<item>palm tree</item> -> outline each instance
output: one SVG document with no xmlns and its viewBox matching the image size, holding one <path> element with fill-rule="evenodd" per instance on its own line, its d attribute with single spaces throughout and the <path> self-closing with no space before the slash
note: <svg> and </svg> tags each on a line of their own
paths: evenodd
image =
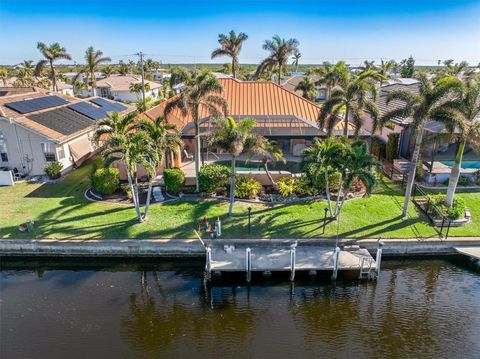
<svg viewBox="0 0 480 359">
<path fill-rule="evenodd" d="M 451 59 L 443 61 L 444 67 L 439 70 L 437 75 L 440 78 L 448 76 L 454 77 L 458 77 L 469 69 L 469 65 L 468 62 L 464 61 L 460 62 L 461 63 L 456 63 Z"/>
<path fill-rule="evenodd" d="M 125 63 L 122 61 L 120 61 L 117 69 L 118 73 L 122 76 L 124 76 L 128 75 L 131 69 L 129 64 Z"/>
<path fill-rule="evenodd" d="M 456 138 L 459 143 L 454 164 L 451 171 L 445 204 L 449 207 L 452 205 L 456 189 L 460 175 L 460 169 L 464 151 L 467 142 L 478 151 L 480 151 L 480 122 L 478 119 L 480 112 L 480 79 L 465 81 L 464 88 L 459 97 L 451 101 L 446 102 L 444 105 L 448 112 L 449 116 L 444 117 L 442 122 L 446 124 L 449 131 Z M 457 129 L 461 130 L 458 134 L 454 132 Z"/>
<path fill-rule="evenodd" d="M 105 65 L 102 70 L 102 74 L 105 78 L 109 77 L 113 74 L 115 73 L 115 68 L 111 65 Z"/>
<path fill-rule="evenodd" d="M 235 166 L 236 158 L 243 153 L 249 153 L 252 148 L 258 147 L 261 141 L 258 137 L 262 137 L 252 133 L 253 129 L 255 128 L 256 122 L 253 118 L 247 118 L 240 120 L 237 124 L 232 117 L 227 117 L 226 119 L 222 118 L 217 119 L 214 121 L 216 129 L 208 135 L 208 143 L 212 148 L 222 150 L 230 154 L 231 154 L 231 173 L 230 196 L 230 202 L 228 214 L 230 216 L 232 214 L 234 201 L 235 189 L 236 167 Z"/>
<path fill-rule="evenodd" d="M 17 70 L 17 78 L 14 84 L 15 87 L 23 87 L 32 86 L 35 84 L 35 80 L 32 76 L 30 71 L 25 68 L 22 67 Z"/>
<path fill-rule="evenodd" d="M 378 114 L 378 110 L 375 101 L 377 91 L 375 81 L 382 77 L 377 71 L 370 70 L 357 75 L 350 72 L 345 64 L 342 63 L 335 67 L 336 76 L 338 76 L 338 83 L 331 91 L 330 97 L 325 103 L 318 117 L 318 121 L 321 128 L 326 128 L 329 135 L 333 132 L 333 129 L 342 110 L 345 110 L 344 119 L 344 135 L 348 137 L 348 128 L 351 116 L 355 127 L 355 136 L 357 137 L 363 124 L 362 114 L 366 109 L 376 121 Z"/>
<path fill-rule="evenodd" d="M 139 96 L 142 92 L 143 91 L 142 87 L 142 83 L 138 82 L 139 83 L 134 83 L 132 82 L 129 87 L 130 92 L 135 93 L 137 97 L 137 100 L 140 100 L 140 96 Z M 150 87 L 149 83 L 145 83 L 144 88 L 145 88 L 145 92 L 149 92 L 150 91 Z"/>
<path fill-rule="evenodd" d="M 301 82 L 295 87 L 295 91 L 302 91 L 302 96 L 306 99 L 311 100 L 309 101 L 314 101 L 317 94 L 317 90 L 315 82 L 311 80 L 308 76 L 305 76 Z"/>
<path fill-rule="evenodd" d="M 155 155 L 154 157 L 149 159 L 150 162 L 154 171 L 150 177 L 143 219 L 146 220 L 150 203 L 153 184 L 153 182 L 156 177 L 156 169 L 164 160 L 166 152 L 170 152 L 176 157 L 179 153 L 179 149 L 184 145 L 178 133 L 176 127 L 167 123 L 164 117 L 159 117 L 154 121 L 144 119 L 139 121 L 135 127 L 144 131 L 148 136 L 149 143 L 153 148 Z"/>
<path fill-rule="evenodd" d="M 270 55 L 260 63 L 256 71 L 256 78 L 260 77 L 266 71 L 277 69 L 277 74 L 278 76 L 277 81 L 280 86 L 282 73 L 286 73 L 288 60 L 290 56 L 298 51 L 299 41 L 292 38 L 287 40 L 280 38 L 277 34 L 270 40 L 266 40 L 263 46 L 263 49 L 269 51 Z"/>
<path fill-rule="evenodd" d="M 25 60 L 20 63 L 21 68 L 25 69 L 27 73 L 31 76 L 33 75 L 35 67 L 34 62 L 35 61 L 29 60 Z"/>
<path fill-rule="evenodd" d="M 295 51 L 292 57 L 293 62 L 292 63 L 292 64 L 295 68 L 295 72 L 299 71 L 298 70 L 299 60 L 301 58 L 301 54 L 298 50 L 296 51 Z"/>
<path fill-rule="evenodd" d="M 237 35 L 235 31 L 231 30 L 228 35 L 223 34 L 219 34 L 218 40 L 220 47 L 214 50 L 211 55 L 211 59 L 221 56 L 227 56 L 231 57 L 232 61 L 231 69 L 233 78 L 236 78 L 236 74 L 239 67 L 238 57 L 240 52 L 242 48 L 243 42 L 248 39 L 248 36 L 242 32 Z"/>
<path fill-rule="evenodd" d="M 429 120 L 435 120 L 444 121 L 450 114 L 448 106 L 445 103 L 445 98 L 455 92 L 461 90 L 462 84 L 459 80 L 451 77 L 444 78 L 434 83 L 421 73 L 418 77 L 420 81 L 419 94 L 417 95 L 408 90 L 399 90 L 391 91 L 387 96 L 387 105 L 395 100 L 403 102 L 402 106 L 386 113 L 378 120 L 374 120 L 373 127 L 373 132 L 384 127 L 386 122 L 396 118 L 412 118 L 413 121 L 411 126 L 416 132 L 415 147 L 412 155 L 405 195 L 405 199 L 402 216 L 406 217 L 408 212 L 408 208 L 415 178 L 417 164 L 422 143 L 425 123 Z"/>
<path fill-rule="evenodd" d="M 54 92 L 58 92 L 56 73 L 54 66 L 54 62 L 58 60 L 63 59 L 71 60 L 71 56 L 67 53 L 65 48 L 58 43 L 54 43 L 49 46 L 39 41 L 36 48 L 41 52 L 45 59 L 39 61 L 36 66 L 35 71 L 36 76 L 40 76 L 43 69 L 49 64 L 51 72 L 52 87 Z"/>
<path fill-rule="evenodd" d="M 376 65 L 374 60 L 372 61 L 365 60 L 362 65 L 359 66 L 360 72 L 363 73 L 369 71 L 377 71 L 378 69 Z"/>
<path fill-rule="evenodd" d="M 384 77 L 380 78 L 380 88 L 382 87 L 384 79 L 388 78 L 390 72 L 394 70 L 397 66 L 397 64 L 395 60 L 383 61 L 385 60 L 381 59 L 381 63 L 377 70 L 377 71 Z"/>
<path fill-rule="evenodd" d="M 6 68 L 2 67 L 0 69 L 0 79 L 2 80 L 3 86 L 6 86 L 6 82 L 8 77 L 8 70 Z"/>
<path fill-rule="evenodd" d="M 104 57 L 103 52 L 99 50 L 95 50 L 91 45 L 85 52 L 85 58 L 86 64 L 77 74 L 73 79 L 75 82 L 82 74 L 86 74 L 87 84 L 89 78 L 91 87 L 92 95 L 95 96 L 96 78 L 95 73 L 99 68 L 103 64 L 111 61 L 110 57 Z"/>
<path fill-rule="evenodd" d="M 142 223 L 143 217 L 141 214 L 138 193 L 137 174 L 137 163 L 143 165 L 147 172 L 153 176 L 153 169 L 149 159 L 156 156 L 150 145 L 148 137 L 144 131 L 133 131 L 134 127 L 134 121 L 137 115 L 136 111 L 121 117 L 116 111 L 104 119 L 97 121 L 93 141 L 102 144 L 102 155 L 105 166 L 109 166 L 116 161 L 120 161 L 125 165 L 128 181 L 132 195 L 133 202 L 136 212 L 138 220 Z"/>
<path fill-rule="evenodd" d="M 370 194 L 376 184 L 376 178 L 372 171 L 373 167 L 379 167 L 373 156 L 369 154 L 368 147 L 365 141 L 356 141 L 351 146 L 347 145 L 339 157 L 334 160 L 334 166 L 339 173 L 340 171 L 340 181 L 339 190 L 337 196 L 337 205 L 336 205 L 334 217 L 338 218 L 345 202 L 349 189 L 353 184 L 355 179 L 357 179 L 366 187 L 366 195 Z"/>
<path fill-rule="evenodd" d="M 313 146 L 307 147 L 302 154 L 301 168 L 306 172 L 311 179 L 314 186 L 319 183 L 322 176 L 324 177 L 325 187 L 325 191 L 327 199 L 327 203 L 330 216 L 334 215 L 332 208 L 330 191 L 329 176 L 335 172 L 336 162 L 338 158 L 342 155 L 345 149 L 345 144 L 334 137 L 328 137 L 323 141 L 317 138 L 314 139 Z"/>
<path fill-rule="evenodd" d="M 271 161 L 281 161 L 286 164 L 286 159 L 285 159 L 282 151 L 275 141 L 272 141 L 260 136 L 257 136 L 255 146 L 250 146 L 249 151 L 249 156 L 260 158 L 266 173 L 273 187 L 276 187 L 276 184 L 269 170 L 268 165 Z"/>
<path fill-rule="evenodd" d="M 201 150 L 200 129 L 200 109 L 205 107 L 212 118 L 217 118 L 226 115 L 228 110 L 226 99 L 219 95 L 223 91 L 223 87 L 216 77 L 206 70 L 200 73 L 192 72 L 188 72 L 181 70 L 181 77 L 185 85 L 184 91 L 172 99 L 166 106 L 164 111 L 164 115 L 168 120 L 168 115 L 175 109 L 179 109 L 182 115 L 186 116 L 190 113 L 193 119 L 195 130 L 195 163 L 196 191 L 199 192 L 199 178 Z"/>
<path fill-rule="evenodd" d="M 327 100 L 330 96 L 330 93 L 332 88 L 340 83 L 341 78 L 341 74 L 343 67 L 347 67 L 343 61 L 341 61 L 334 65 L 328 62 L 324 62 L 322 66 L 314 71 L 319 77 L 317 84 L 321 86 L 326 84 L 327 88 Z"/>
</svg>

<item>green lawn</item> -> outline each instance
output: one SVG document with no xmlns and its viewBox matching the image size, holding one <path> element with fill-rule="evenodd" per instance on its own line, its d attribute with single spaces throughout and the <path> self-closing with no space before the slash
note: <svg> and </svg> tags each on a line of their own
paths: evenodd
<svg viewBox="0 0 480 359">
<path fill-rule="evenodd" d="M 95 203 L 85 200 L 83 196 L 85 190 L 89 185 L 89 175 L 92 167 L 90 163 L 71 173 L 64 179 L 56 184 L 44 185 L 22 183 L 12 187 L 0 187 L 1 214 L 0 219 L 0 238 L 192 238 L 195 225 L 204 215 L 210 218 L 220 216 L 223 222 L 224 238 L 247 238 L 247 205 L 236 203 L 233 218 L 226 218 L 227 204 L 211 200 L 193 201 L 184 200 L 167 204 L 153 204 L 148 221 L 141 224 L 137 223 L 134 210 L 131 206 Z M 339 233 L 340 237 L 358 238 L 375 237 L 387 238 L 432 237 L 437 235 L 437 231 L 429 224 L 425 217 L 417 212 L 412 203 L 408 219 L 404 220 L 398 217 L 404 201 L 400 190 L 390 182 L 382 182 L 371 197 L 351 200 L 346 203 L 340 219 Z M 335 237 L 337 228 L 336 222 L 328 223 L 324 236 L 322 227 L 325 201 L 298 204 L 270 206 L 255 205 L 252 211 L 252 237 L 285 238 L 305 238 L 326 236 Z M 472 213 L 473 223 L 461 228 L 451 228 L 450 236 L 474 236 L 480 234 L 480 193 L 461 193 Z M 35 220 L 35 233 L 21 233 L 16 227 L 29 219 Z"/>
</svg>

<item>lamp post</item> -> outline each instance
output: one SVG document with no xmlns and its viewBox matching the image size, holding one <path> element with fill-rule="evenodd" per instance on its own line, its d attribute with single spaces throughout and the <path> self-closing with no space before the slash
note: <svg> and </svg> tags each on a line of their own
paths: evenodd
<svg viewBox="0 0 480 359">
<path fill-rule="evenodd" d="M 251 232 L 251 212 L 252 208 L 250 207 L 248 207 L 248 234 L 252 233 Z"/>
</svg>

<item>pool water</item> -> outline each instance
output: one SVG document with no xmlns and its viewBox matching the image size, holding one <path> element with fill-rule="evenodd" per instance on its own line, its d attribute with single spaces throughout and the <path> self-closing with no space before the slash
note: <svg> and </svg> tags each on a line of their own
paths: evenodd
<svg viewBox="0 0 480 359">
<path fill-rule="evenodd" d="M 279 162 L 272 162 L 268 164 L 268 169 L 271 171 L 287 171 L 292 173 L 296 173 L 300 172 L 300 164 L 297 162 L 289 162 L 285 163 Z M 237 172 L 264 171 L 264 167 L 262 163 L 258 161 L 236 161 L 236 168 Z M 231 161 L 219 161 L 216 163 L 231 167 Z"/>
<path fill-rule="evenodd" d="M 466 169 L 480 169 L 480 161 L 473 161 L 469 160 L 471 161 L 462 161 L 461 166 L 461 168 Z M 439 161 L 443 164 L 451 168 L 454 165 L 455 161 L 453 160 L 445 160 L 443 161 Z"/>
</svg>

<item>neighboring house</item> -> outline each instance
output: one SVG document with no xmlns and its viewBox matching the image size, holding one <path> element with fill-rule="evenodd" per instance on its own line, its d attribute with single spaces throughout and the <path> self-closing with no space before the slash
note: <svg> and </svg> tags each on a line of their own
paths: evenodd
<svg viewBox="0 0 480 359">
<path fill-rule="evenodd" d="M 60 82 L 57 82 L 58 93 L 69 96 L 74 97 L 74 94 L 73 85 L 62 82 L 58 81 Z"/>
<path fill-rule="evenodd" d="M 237 120 L 248 117 L 256 119 L 256 127 L 254 132 L 276 141 L 286 155 L 300 156 L 303 149 L 311 143 L 314 137 L 325 137 L 327 133 L 317 126 L 317 119 L 321 108 L 314 103 L 272 82 L 259 82 L 241 81 L 231 78 L 220 78 L 219 80 L 224 89 L 222 95 L 228 102 L 228 114 Z M 190 153 L 193 152 L 194 126 L 191 114 L 184 115 L 176 108 L 167 118 L 168 122 L 175 125 L 178 129 Z M 200 128 L 201 135 L 207 133 L 213 128 L 208 109 L 202 106 L 200 110 L 201 123 Z M 162 115 L 166 104 L 177 97 L 174 97 L 143 113 L 147 118 L 154 119 Z M 339 121 L 335 128 L 335 134 L 343 134 L 343 121 Z M 348 130 L 353 134 L 354 128 L 352 124 Z"/>
<path fill-rule="evenodd" d="M 95 121 L 106 117 L 107 113 L 114 109 L 123 112 L 132 111 L 128 106 L 98 98 L 83 100 L 60 94 L 53 94 L 38 88 L 0 88 L 0 107 L 0 166 L 17 171 L 21 174 L 28 176 L 44 174 L 44 166 L 51 162 L 57 161 L 63 164 L 63 173 L 79 165 L 87 158 L 92 155 L 95 149 L 90 141 L 93 131 Z"/>
<path fill-rule="evenodd" d="M 133 83 L 141 83 L 141 77 L 136 75 L 128 75 L 124 76 L 118 75 L 113 75 L 96 82 L 95 96 L 98 96 L 120 101 L 133 103 L 142 98 L 142 93 L 134 93 L 130 91 L 130 85 Z M 145 80 L 144 82 L 150 86 L 150 90 L 145 93 L 146 97 L 150 97 L 154 101 L 160 96 L 161 84 L 153 81 Z"/>
<path fill-rule="evenodd" d="M 152 74 L 154 82 L 155 81 L 159 81 L 157 82 L 163 83 L 163 81 L 167 81 L 170 79 L 171 75 L 171 73 L 167 70 L 161 69 L 157 69 L 159 70 L 151 70 L 150 73 Z"/>
<path fill-rule="evenodd" d="M 303 91 L 295 90 L 298 85 L 304 79 L 305 75 L 295 75 L 290 77 L 282 82 L 282 87 L 290 91 L 295 93 L 300 96 L 304 96 L 302 92 Z M 317 85 L 317 93 L 314 101 L 320 103 L 326 101 L 327 95 L 327 87 L 323 85 Z M 309 76 L 310 79 L 315 82 L 318 82 L 319 78 L 318 76 Z"/>
</svg>

